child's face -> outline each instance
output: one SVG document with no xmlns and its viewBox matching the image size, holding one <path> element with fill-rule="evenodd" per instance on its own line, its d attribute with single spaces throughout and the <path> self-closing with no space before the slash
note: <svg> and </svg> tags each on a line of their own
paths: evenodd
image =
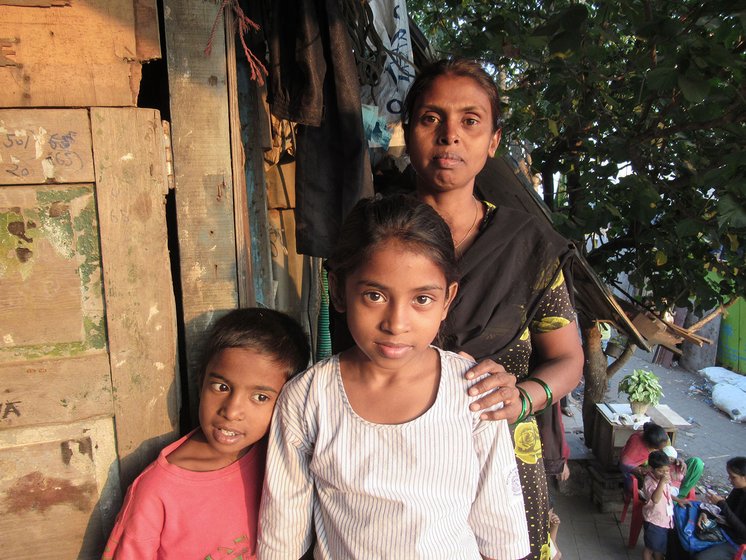
<svg viewBox="0 0 746 560">
<path fill-rule="evenodd" d="M 277 397 L 287 378 L 286 368 L 277 365 L 276 361 L 267 355 L 243 348 L 229 348 L 221 351 L 211 359 L 207 366 L 200 396 L 199 414 L 200 426 L 209 446 L 215 454 L 214 460 L 228 464 L 243 456 L 248 448 L 266 434 Z"/>
<path fill-rule="evenodd" d="M 670 466 L 668 465 L 664 465 L 666 466 L 659 467 L 653 470 L 654 474 L 657 479 L 661 479 L 662 478 L 666 475 L 670 474 Z"/>
<path fill-rule="evenodd" d="M 413 252 L 398 241 L 388 241 L 375 250 L 370 258 L 346 278 L 344 289 L 344 301 L 337 304 L 341 311 L 346 311 L 349 329 L 360 350 L 375 364 L 386 369 L 399 369 L 420 355 L 434 339 L 456 293 L 457 285 L 448 286 L 443 272 L 429 257 Z"/>
</svg>

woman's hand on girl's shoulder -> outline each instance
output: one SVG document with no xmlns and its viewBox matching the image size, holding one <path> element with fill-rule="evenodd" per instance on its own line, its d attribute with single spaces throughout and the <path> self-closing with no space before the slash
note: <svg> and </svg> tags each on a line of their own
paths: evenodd
<svg viewBox="0 0 746 560">
<path fill-rule="evenodd" d="M 490 374 L 469 388 L 468 395 L 473 396 L 484 395 L 469 405 L 471 410 L 475 412 L 489 408 L 499 403 L 503 403 L 503 408 L 482 413 L 481 418 L 487 420 L 498 420 L 507 419 L 510 423 L 516 420 L 521 411 L 521 405 L 515 376 L 507 372 L 504 367 L 490 359 L 486 359 L 481 361 L 466 372 L 465 377 L 469 380 L 477 379 L 487 374 Z M 459 355 L 472 359 L 474 359 L 462 351 Z"/>
</svg>

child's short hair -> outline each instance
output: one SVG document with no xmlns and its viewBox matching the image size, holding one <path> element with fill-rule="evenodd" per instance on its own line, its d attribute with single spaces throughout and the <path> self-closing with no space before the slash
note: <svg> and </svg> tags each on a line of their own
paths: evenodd
<svg viewBox="0 0 746 560">
<path fill-rule="evenodd" d="M 458 280 L 458 267 L 450 228 L 436 211 L 427 204 L 409 195 L 397 194 L 385 197 L 377 196 L 360 200 L 350 212 L 342 226 L 337 244 L 326 264 L 327 269 L 336 276 L 342 286 L 348 274 L 352 273 L 364 263 L 377 246 L 387 241 L 397 241 L 432 260 L 442 271 L 448 284 Z"/>
<path fill-rule="evenodd" d="M 738 456 L 739 457 L 734 457 L 728 460 L 726 464 L 726 469 L 731 472 L 739 476 L 746 476 L 746 457 Z"/>
<path fill-rule="evenodd" d="M 651 421 L 644 424 L 642 438 L 650 447 L 661 448 L 668 442 L 668 436 L 665 430 L 660 426 Z"/>
<path fill-rule="evenodd" d="M 261 308 L 244 308 L 230 311 L 215 323 L 206 342 L 203 361 L 200 371 L 200 386 L 208 363 L 221 351 L 230 348 L 242 348 L 269 356 L 280 366 L 286 368 L 288 378 L 306 369 L 310 358 L 310 349 L 306 335 L 299 324 L 286 314 L 271 309 Z"/>
<path fill-rule="evenodd" d="M 663 451 L 659 450 L 655 450 L 650 453 L 648 458 L 648 462 L 649 466 L 653 469 L 657 469 L 661 467 L 668 466 L 671 464 L 671 460 Z"/>
</svg>

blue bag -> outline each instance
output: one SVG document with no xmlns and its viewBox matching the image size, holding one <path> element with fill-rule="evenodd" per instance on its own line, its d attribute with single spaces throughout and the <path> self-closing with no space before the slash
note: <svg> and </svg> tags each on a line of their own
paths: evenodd
<svg viewBox="0 0 746 560">
<path fill-rule="evenodd" d="M 695 531 L 698 517 L 700 512 L 700 501 L 690 501 L 690 505 L 686 507 L 676 504 L 674 506 L 674 524 L 679 540 L 686 551 L 694 553 L 701 551 L 717 544 L 723 544 L 718 542 L 706 541 L 697 538 Z M 722 531 L 727 543 L 729 543 L 734 550 L 738 547 L 725 531 Z"/>
</svg>

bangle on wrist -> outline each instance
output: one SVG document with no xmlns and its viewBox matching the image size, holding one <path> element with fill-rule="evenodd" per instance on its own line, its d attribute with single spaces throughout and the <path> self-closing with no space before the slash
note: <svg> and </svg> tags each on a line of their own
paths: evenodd
<svg viewBox="0 0 746 560">
<path fill-rule="evenodd" d="M 526 415 L 526 404 L 527 402 L 524 396 L 524 393 L 519 391 L 521 403 L 521 411 L 518 416 L 516 420 L 512 425 L 514 426 L 520 423 L 525 419 Z"/>
<path fill-rule="evenodd" d="M 524 399 L 528 402 L 528 409 L 526 415 L 526 417 L 533 415 L 533 402 L 532 398 L 526 389 L 517 385 L 516 384 L 516 388 Z"/>
<path fill-rule="evenodd" d="M 541 410 L 534 413 L 535 416 L 542 413 L 551 407 L 553 402 L 553 395 L 551 389 L 547 383 L 543 380 L 537 377 L 529 377 L 521 381 L 523 382 L 532 381 L 537 383 L 543 388 L 546 395 L 547 401 L 545 405 Z"/>
</svg>

